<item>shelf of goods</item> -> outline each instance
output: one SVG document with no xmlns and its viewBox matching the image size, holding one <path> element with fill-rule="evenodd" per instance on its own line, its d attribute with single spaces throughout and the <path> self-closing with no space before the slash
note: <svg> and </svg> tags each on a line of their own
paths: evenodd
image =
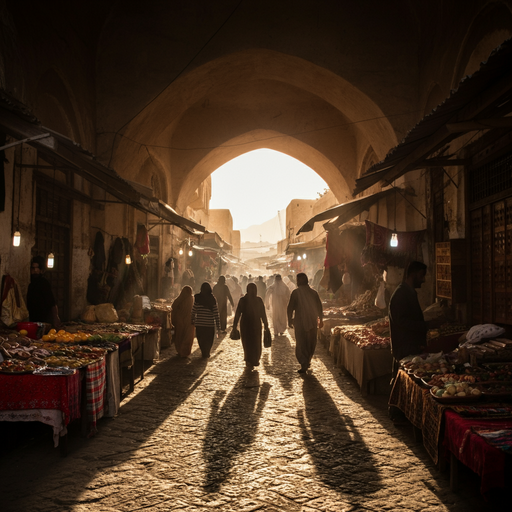
<svg viewBox="0 0 512 512">
<path fill-rule="evenodd" d="M 89 325 L 73 324 L 58 332 L 52 330 L 40 340 L 34 340 L 13 331 L 0 332 L 0 421 L 38 421 L 51 425 L 53 429 L 55 446 L 59 445 L 59 439 L 67 434 L 67 425 L 73 420 L 81 418 L 83 434 L 90 436 L 97 432 L 97 421 L 104 416 L 115 416 L 119 409 L 122 392 L 122 367 L 129 368 L 132 372 L 130 380 L 130 392 L 134 385 L 135 358 L 141 358 L 141 380 L 144 374 L 144 360 L 158 358 L 160 327 L 101 324 Z"/>
<path fill-rule="evenodd" d="M 421 430 L 424 446 L 434 462 L 443 468 L 449 456 L 452 488 L 457 488 L 456 470 L 459 463 L 466 465 L 481 477 L 481 492 L 484 496 L 494 489 L 505 487 L 505 458 L 512 448 L 512 363 L 497 363 L 475 367 L 460 363 L 456 354 L 452 353 L 432 361 L 432 357 L 422 361 L 417 358 L 403 365 L 396 378 L 390 395 L 389 404 L 401 410 L 414 427 Z"/>
<path fill-rule="evenodd" d="M 392 361 L 389 337 L 382 335 L 388 332 L 388 325 L 386 321 L 375 323 L 371 326 L 360 325 L 352 326 L 337 326 L 332 331 L 329 349 L 337 365 L 342 367 L 352 375 L 358 383 L 363 394 L 389 394 L 389 384 L 391 376 Z"/>
</svg>

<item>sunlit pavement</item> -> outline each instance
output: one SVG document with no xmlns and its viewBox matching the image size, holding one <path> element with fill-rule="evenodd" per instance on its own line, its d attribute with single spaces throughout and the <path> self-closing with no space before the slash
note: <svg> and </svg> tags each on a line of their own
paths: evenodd
<svg viewBox="0 0 512 512">
<path fill-rule="evenodd" d="M 141 510 L 226 511 L 351 511 L 356 510 L 473 511 L 490 509 L 478 494 L 478 485 L 464 485 L 457 494 L 450 492 L 447 474 L 438 472 L 421 445 L 414 442 L 410 428 L 394 426 L 388 419 L 384 400 L 362 398 L 358 388 L 334 366 L 324 347 L 319 345 L 310 373 L 305 376 L 297 374 L 293 337 L 287 334 L 275 339 L 272 349 L 264 349 L 260 368 L 250 374 L 245 374 L 241 343 L 226 336 L 215 344 L 215 351 L 210 359 L 202 359 L 197 348 L 188 360 L 177 358 L 174 349 L 164 351 L 162 360 L 149 371 L 134 393 L 125 399 L 118 418 L 100 421 L 98 436 L 87 440 L 71 434 L 69 457 L 61 458 L 51 444 L 51 436 L 11 452 L 0 459 L 1 511 L 137 511 Z"/>
</svg>

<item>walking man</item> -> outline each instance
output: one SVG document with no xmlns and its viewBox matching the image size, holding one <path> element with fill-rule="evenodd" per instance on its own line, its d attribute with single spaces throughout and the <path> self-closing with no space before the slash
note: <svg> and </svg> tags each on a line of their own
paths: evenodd
<svg viewBox="0 0 512 512">
<path fill-rule="evenodd" d="M 301 367 L 297 373 L 305 373 L 309 367 L 316 347 L 317 337 L 317 329 L 323 327 L 323 307 L 318 293 L 309 286 L 307 275 L 300 272 L 297 276 L 297 288 L 292 291 L 287 308 L 288 322 L 290 328 L 294 328 L 295 332 L 296 348 L 296 356 Z"/>
</svg>

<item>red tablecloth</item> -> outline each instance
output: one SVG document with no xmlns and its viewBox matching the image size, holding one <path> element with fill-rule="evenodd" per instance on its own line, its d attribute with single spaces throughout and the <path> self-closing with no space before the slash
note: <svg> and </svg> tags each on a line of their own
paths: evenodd
<svg viewBox="0 0 512 512">
<path fill-rule="evenodd" d="M 451 452 L 465 465 L 481 477 L 481 491 L 483 495 L 492 488 L 501 488 L 505 486 L 504 472 L 505 468 L 505 453 L 489 444 L 484 438 L 472 432 L 471 427 L 484 427 L 492 429 L 501 429 L 512 428 L 512 419 L 489 419 L 463 418 L 453 411 L 445 410 L 445 423 L 444 446 Z"/>
<path fill-rule="evenodd" d="M 62 411 L 66 425 L 72 420 L 80 417 L 80 375 L 76 371 L 73 375 L 65 376 L 44 376 L 29 374 L 14 375 L 0 374 L 0 410 L 56 409 Z"/>
</svg>

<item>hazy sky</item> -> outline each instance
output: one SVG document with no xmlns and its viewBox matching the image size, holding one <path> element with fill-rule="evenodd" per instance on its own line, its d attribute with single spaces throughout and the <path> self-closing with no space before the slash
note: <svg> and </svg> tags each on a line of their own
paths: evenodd
<svg viewBox="0 0 512 512">
<path fill-rule="evenodd" d="M 209 208 L 215 209 L 224 208 L 230 210 L 233 218 L 233 230 L 244 229 L 250 226 L 260 224 L 276 216 L 279 210 L 284 210 L 292 199 L 316 199 L 328 186 L 318 174 L 308 167 L 292 157 L 269 149 L 260 149 L 240 156 L 219 167 L 212 175 L 212 196 Z"/>
</svg>

